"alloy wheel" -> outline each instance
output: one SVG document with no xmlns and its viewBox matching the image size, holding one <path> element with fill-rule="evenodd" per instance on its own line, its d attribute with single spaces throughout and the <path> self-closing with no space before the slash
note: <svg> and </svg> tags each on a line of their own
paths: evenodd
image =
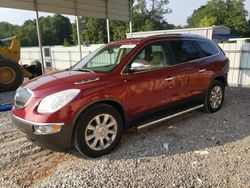
<svg viewBox="0 0 250 188">
<path fill-rule="evenodd" d="M 210 94 L 210 104 L 213 109 L 215 109 L 219 108 L 220 104 L 221 105 L 223 97 L 223 91 L 221 87 L 219 86 L 215 86 L 212 90 Z"/>
<path fill-rule="evenodd" d="M 108 114 L 101 114 L 96 116 L 88 123 L 88 124 L 85 131 L 85 140 L 88 146 L 89 147 L 94 150 L 99 151 L 97 150 L 102 150 L 110 146 L 114 141 L 116 137 L 117 133 L 117 123 L 113 116 L 112 116 Z"/>
</svg>

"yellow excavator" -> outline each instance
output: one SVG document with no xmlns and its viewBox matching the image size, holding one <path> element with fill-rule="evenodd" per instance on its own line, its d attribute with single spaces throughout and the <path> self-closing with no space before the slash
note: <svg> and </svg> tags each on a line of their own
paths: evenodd
<svg viewBox="0 0 250 188">
<path fill-rule="evenodd" d="M 42 74 L 41 63 L 38 61 L 32 62 L 32 64 L 28 66 L 28 65 L 21 66 L 19 63 L 20 57 L 20 39 L 16 36 L 13 37 L 4 39 L 0 39 L 0 92 L 7 91 L 11 91 L 15 90 L 23 83 L 24 79 L 24 77 L 31 79 Z"/>
</svg>

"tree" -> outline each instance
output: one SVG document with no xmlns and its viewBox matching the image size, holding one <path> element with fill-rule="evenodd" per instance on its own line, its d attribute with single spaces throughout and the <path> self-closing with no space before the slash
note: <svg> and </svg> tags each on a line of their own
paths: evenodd
<svg viewBox="0 0 250 188">
<path fill-rule="evenodd" d="M 247 21 L 246 16 L 247 18 L 248 13 L 244 8 L 244 0 L 237 0 L 239 1 L 233 0 L 227 0 L 226 3 L 228 12 L 227 10 L 226 14 L 225 25 L 231 28 L 233 32 L 239 35 L 244 36 L 244 35 L 247 31 Z"/>
<path fill-rule="evenodd" d="M 208 27 L 216 24 L 217 18 L 218 17 L 213 16 L 209 18 L 210 17 L 206 16 L 202 18 L 199 23 L 199 27 Z"/>
<path fill-rule="evenodd" d="M 156 30 L 169 29 L 173 29 L 174 25 L 169 25 L 165 19 L 166 15 L 171 13 L 172 11 L 167 6 L 169 2 L 168 0 L 152 0 L 151 3 L 147 3 L 149 2 L 145 0 L 138 0 L 134 7 L 133 8 L 133 25 L 134 31 L 145 31 Z"/>
<path fill-rule="evenodd" d="M 172 12 L 167 6 L 169 2 L 168 0 L 154 0 L 150 2 L 146 0 L 137 0 L 133 8 L 133 31 L 147 31 L 154 30 L 169 29 L 173 29 L 175 25 L 168 24 L 164 17 L 168 14 Z M 83 41 L 86 43 L 106 43 L 107 41 L 106 20 L 103 19 L 82 17 L 80 20 Z M 128 22 L 116 21 L 110 20 L 110 32 L 111 40 L 120 40 L 126 38 L 126 34 L 129 30 Z M 76 30 L 75 23 L 73 26 L 73 33 L 72 38 L 75 44 L 77 44 Z"/>
<path fill-rule="evenodd" d="M 15 35 L 15 32 L 18 27 L 17 25 L 13 25 L 7 22 L 0 22 L 0 39 L 7 38 Z"/>
<path fill-rule="evenodd" d="M 70 44 L 72 40 L 71 36 L 72 32 L 72 26 L 70 22 L 69 18 L 63 16 L 59 14 L 55 14 L 51 19 L 52 24 L 53 32 L 54 37 L 57 39 L 57 43 L 59 44 L 63 44 L 66 39 Z"/>
<path fill-rule="evenodd" d="M 59 38 L 59 36 L 56 36 L 55 33 L 55 29 L 53 21 L 53 17 L 49 16 L 45 17 L 40 17 L 39 19 L 41 34 L 42 40 L 42 44 L 46 46 L 52 45 L 61 44 L 62 44 L 63 41 L 60 43 Z"/>
<path fill-rule="evenodd" d="M 38 45 L 37 34 L 36 25 L 35 20 L 28 20 L 21 26 L 17 28 L 16 33 L 19 37 L 21 41 L 21 45 L 24 46 L 36 46 Z"/>
<path fill-rule="evenodd" d="M 200 27 L 216 25 L 224 25 L 230 28 L 232 32 L 241 36 L 245 36 L 245 35 L 247 31 L 247 22 L 246 18 L 247 16 L 247 12 L 244 8 L 244 0 L 210 0 L 207 4 L 194 11 L 192 15 L 188 18 L 187 23 L 188 21 L 188 27 Z"/>
<path fill-rule="evenodd" d="M 104 19 L 103 19 L 83 17 L 80 20 L 81 27 L 83 28 L 82 32 L 83 36 L 83 41 L 88 44 L 92 44 L 105 43 L 107 40 L 106 22 Z"/>
</svg>

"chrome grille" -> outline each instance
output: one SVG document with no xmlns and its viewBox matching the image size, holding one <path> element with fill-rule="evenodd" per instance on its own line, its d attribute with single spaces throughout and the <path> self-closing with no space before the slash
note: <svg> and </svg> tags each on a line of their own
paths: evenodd
<svg viewBox="0 0 250 188">
<path fill-rule="evenodd" d="M 19 109 L 23 108 L 28 104 L 31 99 L 33 95 L 32 91 L 28 90 L 30 89 L 20 87 L 16 92 L 15 98 L 15 102 L 14 103 L 16 108 Z"/>
</svg>

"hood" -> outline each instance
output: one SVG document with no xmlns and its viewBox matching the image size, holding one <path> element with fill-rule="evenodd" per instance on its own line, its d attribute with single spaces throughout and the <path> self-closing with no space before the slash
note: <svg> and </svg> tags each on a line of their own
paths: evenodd
<svg viewBox="0 0 250 188">
<path fill-rule="evenodd" d="M 75 71 L 62 71 L 54 73 L 38 77 L 30 81 L 26 82 L 23 86 L 33 91 L 35 96 L 40 97 L 42 97 L 50 94 L 51 93 L 59 92 L 59 91 L 68 89 L 79 88 L 81 89 L 82 85 L 93 82 L 94 81 L 98 81 L 100 77 L 101 74 L 85 72 Z"/>
</svg>

